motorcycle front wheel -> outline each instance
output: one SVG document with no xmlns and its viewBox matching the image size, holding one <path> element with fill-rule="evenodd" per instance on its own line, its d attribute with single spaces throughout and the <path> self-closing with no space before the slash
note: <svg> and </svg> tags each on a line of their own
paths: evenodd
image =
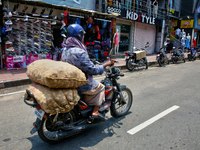
<svg viewBox="0 0 200 150">
<path fill-rule="evenodd" d="M 148 62 L 146 57 L 144 58 L 146 69 L 148 69 Z"/>
<path fill-rule="evenodd" d="M 134 59 L 130 59 L 126 61 L 126 66 L 129 71 L 132 71 L 133 70 L 135 66 L 132 64 L 135 63 Z"/>
<path fill-rule="evenodd" d="M 60 127 L 63 123 L 66 124 L 68 124 L 74 122 L 78 120 L 78 118 L 75 112 L 73 110 L 69 112 L 69 115 L 67 119 L 65 119 L 65 114 L 63 113 L 59 113 L 57 120 L 58 121 L 53 122 L 53 120 L 55 116 L 56 115 L 52 115 L 47 118 L 48 119 L 43 118 L 40 129 L 38 130 L 38 134 L 39 136 L 44 142 L 52 144 L 55 144 L 62 141 L 63 139 L 58 140 L 55 136 L 55 134 L 57 131 L 61 131 L 60 128 Z M 66 122 L 64 123 L 63 121 L 66 120 Z"/>
<path fill-rule="evenodd" d="M 123 88 L 125 89 L 121 89 L 123 90 L 121 91 L 125 101 L 125 104 L 123 101 L 120 95 L 121 94 L 118 94 L 115 100 L 111 105 L 111 115 L 116 118 L 119 117 L 123 116 L 127 114 L 132 105 L 133 98 L 131 90 L 128 88 Z"/>
<path fill-rule="evenodd" d="M 160 67 L 164 66 L 164 60 L 159 58 L 158 61 L 158 63 Z"/>
<path fill-rule="evenodd" d="M 175 57 L 172 57 L 171 59 L 173 63 L 173 64 L 177 63 L 177 61 Z"/>
</svg>

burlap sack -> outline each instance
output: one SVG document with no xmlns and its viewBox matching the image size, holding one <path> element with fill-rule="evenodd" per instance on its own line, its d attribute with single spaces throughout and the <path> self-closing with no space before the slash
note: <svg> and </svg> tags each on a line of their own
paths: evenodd
<svg viewBox="0 0 200 150">
<path fill-rule="evenodd" d="M 74 107 L 78 102 L 80 98 L 78 94 L 76 89 L 52 89 L 42 85 L 40 85 L 36 83 L 32 83 L 27 89 L 28 90 L 33 94 L 36 100 L 43 110 L 47 113 L 53 114 L 60 113 L 64 113 L 68 112 L 74 108 Z M 25 92 L 25 96 L 27 96 L 26 94 Z M 32 100 L 31 98 L 30 100 Z"/>
<path fill-rule="evenodd" d="M 39 83 L 43 85 L 45 85 L 51 88 L 76 88 L 87 83 L 89 81 L 87 80 L 86 79 L 85 74 L 78 68 L 66 62 L 56 61 L 45 59 L 41 59 L 43 60 L 39 60 L 35 61 L 29 65 L 28 65 L 26 74 L 31 80 L 37 83 Z"/>
</svg>

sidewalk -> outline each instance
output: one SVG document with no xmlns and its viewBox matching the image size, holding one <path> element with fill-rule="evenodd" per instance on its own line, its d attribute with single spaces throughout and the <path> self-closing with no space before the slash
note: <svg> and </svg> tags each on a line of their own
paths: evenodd
<svg viewBox="0 0 200 150">
<path fill-rule="evenodd" d="M 31 82 L 27 76 L 26 75 L 26 68 L 22 68 L 24 69 L 8 70 L 4 69 L 0 70 L 0 89 L 3 88 L 11 87 L 16 86 L 23 85 L 31 83 Z M 126 69 L 126 63 L 124 58 L 117 58 L 117 63 L 116 61 L 115 66 L 117 66 L 121 69 Z M 151 56 L 147 56 L 147 58 L 149 65 L 157 63 L 156 56 L 157 55 L 149 55 Z M 170 54 L 167 54 L 169 58 L 170 60 L 171 58 Z M 185 58 L 187 58 L 187 53 L 185 53 Z"/>
</svg>

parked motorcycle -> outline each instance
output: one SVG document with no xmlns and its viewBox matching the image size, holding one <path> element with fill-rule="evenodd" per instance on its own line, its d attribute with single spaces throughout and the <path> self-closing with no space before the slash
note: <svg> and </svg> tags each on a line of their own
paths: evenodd
<svg viewBox="0 0 200 150">
<path fill-rule="evenodd" d="M 200 60 L 200 49 L 197 49 L 197 58 L 199 58 Z"/>
<path fill-rule="evenodd" d="M 193 48 L 189 49 L 188 50 L 188 59 L 189 61 L 194 60 L 196 60 L 196 53 L 197 51 Z"/>
<path fill-rule="evenodd" d="M 178 60 L 183 60 L 184 64 L 186 62 L 184 54 L 181 48 L 176 48 L 176 50 L 174 46 L 172 51 L 170 51 L 171 55 L 171 59 L 173 63 L 177 63 Z"/>
<path fill-rule="evenodd" d="M 145 67 L 147 70 L 148 68 L 148 64 L 146 56 L 146 52 L 145 49 L 136 49 L 134 46 L 133 51 L 134 52 L 126 52 L 125 55 L 126 66 L 129 71 L 131 71 L 136 67 L 146 66 Z"/>
<path fill-rule="evenodd" d="M 60 113 L 56 115 L 52 115 L 44 112 L 40 106 L 37 102 L 32 93 L 26 90 L 27 95 L 28 96 L 24 98 L 24 102 L 31 107 L 36 108 L 34 113 L 37 117 L 36 121 L 33 124 L 33 128 L 30 133 L 32 134 L 38 132 L 39 137 L 45 142 L 50 143 L 56 143 L 66 138 L 74 135 L 79 133 L 83 130 L 98 122 L 97 122 L 91 118 L 92 111 L 94 106 L 89 105 L 84 102 L 81 98 L 76 106 L 70 112 L 64 113 Z M 124 76 L 124 74 L 120 73 L 120 69 L 114 66 L 106 68 L 106 75 L 105 79 L 100 82 L 105 85 L 105 102 L 100 106 L 99 111 L 103 116 L 110 110 L 111 115 L 116 118 L 123 116 L 127 114 L 132 105 L 133 98 L 131 90 L 124 85 L 120 85 L 117 81 L 120 76 Z M 29 101 L 32 98 L 34 100 L 33 102 Z"/>
<path fill-rule="evenodd" d="M 169 59 L 166 54 L 166 48 L 167 44 L 166 42 L 162 48 L 159 48 L 161 49 L 157 52 L 156 53 L 156 60 L 157 60 L 160 67 L 165 66 L 165 63 L 169 64 Z"/>
</svg>

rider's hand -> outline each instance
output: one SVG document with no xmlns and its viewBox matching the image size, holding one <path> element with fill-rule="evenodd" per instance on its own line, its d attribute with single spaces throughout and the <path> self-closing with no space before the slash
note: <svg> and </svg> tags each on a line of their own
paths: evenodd
<svg viewBox="0 0 200 150">
<path fill-rule="evenodd" d="M 104 67 L 105 69 L 105 67 L 114 65 L 114 60 L 109 60 L 111 59 L 108 60 L 102 64 Z"/>
</svg>

